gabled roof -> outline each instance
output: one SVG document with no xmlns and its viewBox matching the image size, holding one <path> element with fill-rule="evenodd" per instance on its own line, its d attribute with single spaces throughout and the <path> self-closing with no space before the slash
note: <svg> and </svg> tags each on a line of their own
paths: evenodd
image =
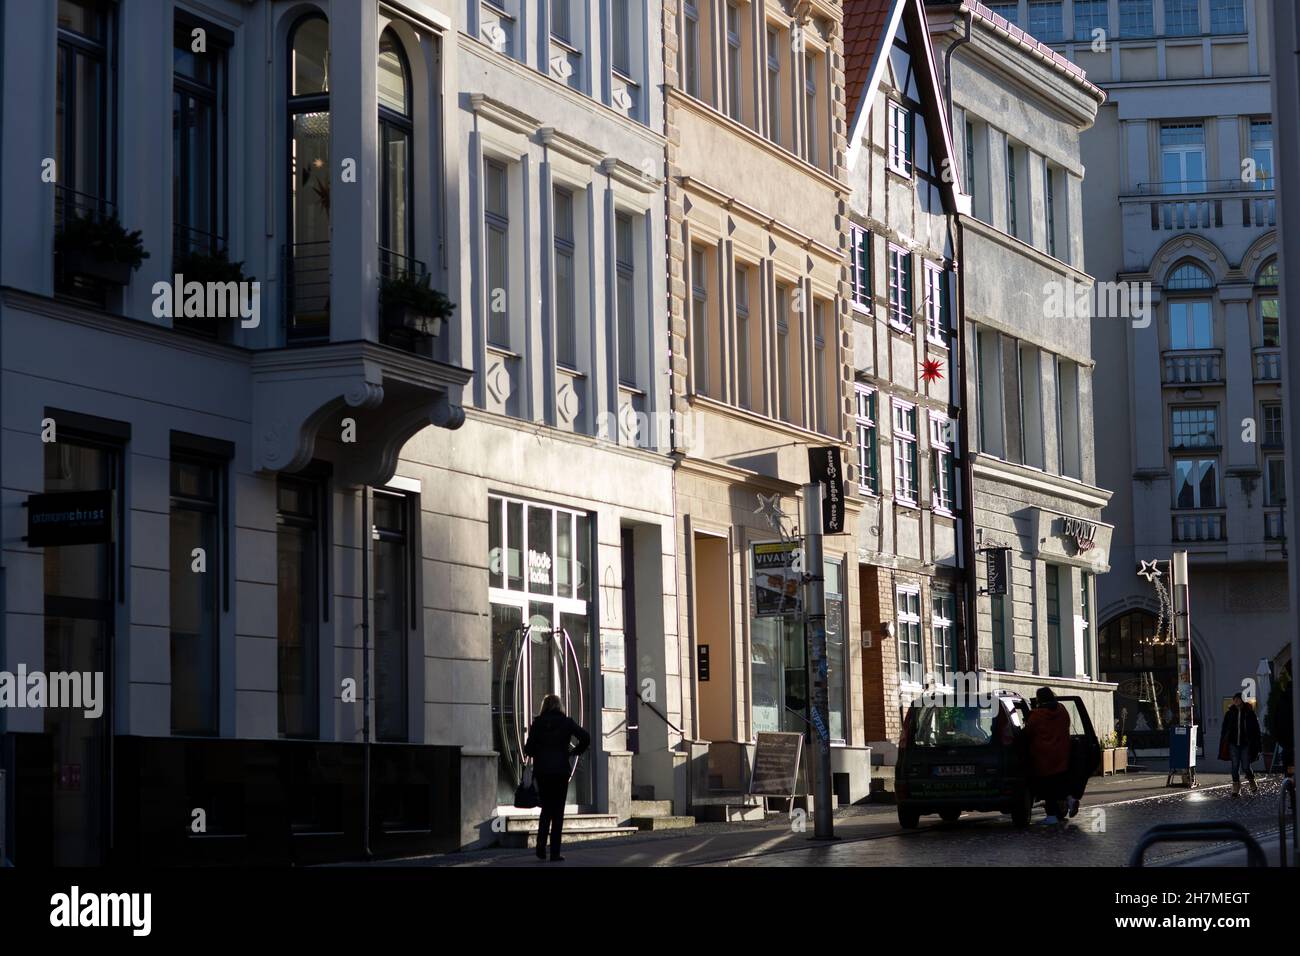
<svg viewBox="0 0 1300 956">
<path fill-rule="evenodd" d="M 844 29 L 846 104 L 849 128 L 847 165 L 852 167 L 858 154 L 874 99 L 889 60 L 889 52 L 902 23 L 906 22 L 907 35 L 917 64 L 916 75 L 926 107 L 923 117 L 939 162 L 946 160 L 954 172 L 960 169 L 952 136 L 948 108 L 939 79 L 935 55 L 921 0 L 844 0 Z M 952 211 L 969 211 L 969 198 L 962 193 L 959 181 L 954 174 L 944 191 Z"/>
</svg>

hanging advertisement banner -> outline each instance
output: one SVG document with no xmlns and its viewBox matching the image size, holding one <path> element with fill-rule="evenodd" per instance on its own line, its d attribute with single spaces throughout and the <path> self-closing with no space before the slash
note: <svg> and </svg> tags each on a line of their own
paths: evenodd
<svg viewBox="0 0 1300 956">
<path fill-rule="evenodd" d="M 844 534 L 845 515 L 844 510 L 844 486 L 839 445 L 808 448 L 809 464 L 809 481 L 822 485 L 822 530 L 824 534 Z"/>
<path fill-rule="evenodd" d="M 752 545 L 752 561 L 755 598 L 755 614 L 758 618 L 802 613 L 801 581 L 802 569 L 802 553 L 799 542 L 763 542 Z"/>
</svg>

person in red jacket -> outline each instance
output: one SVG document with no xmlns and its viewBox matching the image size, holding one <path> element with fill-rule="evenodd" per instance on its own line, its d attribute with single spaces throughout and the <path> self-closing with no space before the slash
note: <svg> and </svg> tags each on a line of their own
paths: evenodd
<svg viewBox="0 0 1300 956">
<path fill-rule="evenodd" d="M 1048 687 L 1040 687 L 1036 694 L 1036 705 L 1029 714 L 1027 727 L 1031 784 L 1035 794 L 1044 798 L 1046 813 L 1045 824 L 1060 823 L 1061 804 L 1069 789 L 1070 739 L 1070 718 L 1066 709 L 1057 702 L 1054 692 Z"/>
</svg>

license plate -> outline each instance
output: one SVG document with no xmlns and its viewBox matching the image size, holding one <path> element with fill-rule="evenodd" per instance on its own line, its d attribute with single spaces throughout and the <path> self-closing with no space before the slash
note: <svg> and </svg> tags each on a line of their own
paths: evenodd
<svg viewBox="0 0 1300 956">
<path fill-rule="evenodd" d="M 945 777 L 958 776 L 970 776 L 975 774 L 975 769 L 974 765 L 941 765 L 933 767 L 935 776 Z"/>
</svg>

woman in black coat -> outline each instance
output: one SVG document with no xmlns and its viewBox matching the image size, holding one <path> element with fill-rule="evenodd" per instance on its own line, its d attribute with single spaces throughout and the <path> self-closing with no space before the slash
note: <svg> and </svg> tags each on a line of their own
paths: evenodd
<svg viewBox="0 0 1300 956">
<path fill-rule="evenodd" d="M 523 752 L 533 761 L 541 811 L 536 852 L 539 859 L 545 859 L 548 829 L 550 834 L 550 860 L 561 861 L 561 835 L 568 783 L 571 775 L 570 757 L 581 755 L 590 746 L 590 735 L 563 712 L 559 697 L 553 694 L 545 696 L 539 715 L 530 728 Z M 577 746 L 570 750 L 570 741 L 577 737 Z"/>
<path fill-rule="evenodd" d="M 1259 793 L 1251 765 L 1261 751 L 1261 736 L 1259 723 L 1252 706 L 1244 701 L 1241 693 L 1236 693 L 1233 699 L 1233 705 L 1225 715 L 1222 725 L 1220 744 L 1220 759 L 1230 760 L 1232 779 L 1232 797 L 1238 797 L 1240 792 L 1240 773 L 1244 772 L 1252 793 Z"/>
</svg>

